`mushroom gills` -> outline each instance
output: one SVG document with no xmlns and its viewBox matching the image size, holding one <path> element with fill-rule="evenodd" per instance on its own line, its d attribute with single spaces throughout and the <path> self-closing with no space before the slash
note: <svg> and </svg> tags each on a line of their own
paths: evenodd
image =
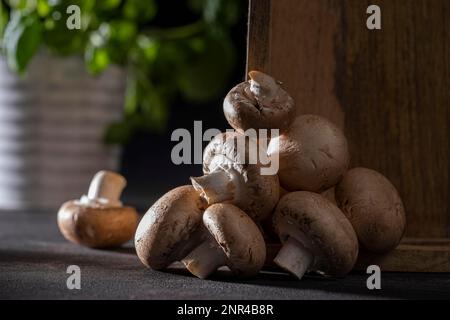
<svg viewBox="0 0 450 320">
<path fill-rule="evenodd" d="M 289 237 L 287 241 L 286 241 L 277 255 L 274 260 L 274 262 L 283 269 L 295 275 L 300 280 L 306 272 L 311 266 L 313 262 L 314 258 L 313 254 L 309 250 L 293 237 Z"/>
<path fill-rule="evenodd" d="M 216 270 L 220 267 L 227 264 L 227 259 L 225 254 L 221 248 L 212 240 L 208 241 L 205 241 L 188 254 L 182 261 L 185 266 L 192 274 L 201 279 L 205 279 Z"/>
<path fill-rule="evenodd" d="M 196 190 L 200 192 L 201 197 L 207 201 L 209 205 L 228 201 L 232 201 L 235 197 L 235 192 L 237 188 L 237 179 L 239 179 L 239 174 L 233 169 L 226 170 L 221 168 L 210 173 L 200 177 L 191 177 L 192 184 Z"/>
</svg>

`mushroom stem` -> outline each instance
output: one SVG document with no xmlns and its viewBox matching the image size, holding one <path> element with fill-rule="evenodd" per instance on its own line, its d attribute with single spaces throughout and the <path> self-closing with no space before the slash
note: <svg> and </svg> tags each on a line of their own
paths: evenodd
<svg viewBox="0 0 450 320">
<path fill-rule="evenodd" d="M 256 98 L 262 100 L 262 102 L 269 102 L 275 95 L 280 86 L 275 80 L 275 79 L 270 76 L 258 71 L 249 71 L 250 83 L 250 91 L 254 96 Z"/>
<path fill-rule="evenodd" d="M 311 252 L 307 249 L 298 241 L 294 237 L 289 237 L 275 258 L 274 262 L 283 269 L 295 275 L 299 279 L 301 279 L 312 263 L 314 258 Z"/>
<path fill-rule="evenodd" d="M 126 185 L 126 180 L 122 175 L 109 171 L 99 171 L 94 177 L 91 182 L 88 193 L 87 197 L 90 199 L 97 199 L 102 198 L 107 199 L 112 201 L 119 200 L 122 192 Z"/>
<path fill-rule="evenodd" d="M 217 246 L 211 239 L 210 241 L 206 241 L 201 244 L 188 254 L 182 261 L 185 266 L 191 273 L 199 278 L 204 279 L 206 278 L 218 268 L 221 266 L 226 265 L 226 257 L 222 249 Z"/>
<path fill-rule="evenodd" d="M 209 205 L 222 202 L 233 200 L 235 196 L 236 185 L 238 177 L 230 171 L 226 171 L 222 169 L 219 169 L 215 171 L 200 177 L 191 177 L 192 184 L 197 191 L 199 191 L 201 196 L 207 201 Z"/>
</svg>

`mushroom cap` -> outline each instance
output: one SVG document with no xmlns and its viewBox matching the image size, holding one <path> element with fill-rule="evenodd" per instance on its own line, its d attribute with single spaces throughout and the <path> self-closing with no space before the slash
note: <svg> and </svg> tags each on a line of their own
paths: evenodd
<svg viewBox="0 0 450 320">
<path fill-rule="evenodd" d="M 249 159 L 250 144 L 246 144 L 244 148 L 239 148 L 240 143 L 245 142 L 245 136 L 236 132 L 225 132 L 214 137 L 204 150 L 203 163 L 203 170 L 206 175 L 220 168 L 226 170 L 232 169 L 238 172 L 241 178 L 240 189 L 234 191 L 235 199 L 232 203 L 237 206 L 248 214 L 252 218 L 256 220 L 261 220 L 269 216 L 279 200 L 279 181 L 277 175 L 261 175 L 261 169 L 263 166 L 260 162 L 258 156 L 256 163 L 250 163 Z M 258 148 L 264 148 L 266 144 L 264 143 L 258 144 Z M 260 152 L 266 153 L 265 149 Z M 251 140 L 256 143 L 256 140 Z"/>
<path fill-rule="evenodd" d="M 354 267 L 358 253 L 358 242 L 357 237 L 350 223 L 340 209 L 321 195 L 306 191 L 300 191 L 287 194 L 280 201 L 277 206 L 273 217 L 275 230 L 283 243 L 291 236 L 301 243 L 309 250 L 314 253 L 314 261 L 311 270 L 323 272 L 330 275 L 342 276 L 348 273 Z"/>
<path fill-rule="evenodd" d="M 335 186 L 334 186 L 330 188 L 320 193 L 320 194 L 334 204 L 337 205 L 337 203 L 335 197 Z"/>
<path fill-rule="evenodd" d="M 154 269 L 161 269 L 166 267 L 173 262 L 179 260 L 185 249 L 189 252 L 189 248 L 185 247 L 187 241 L 201 224 L 201 219 L 204 208 L 204 203 L 198 192 L 190 185 L 175 188 L 164 195 L 151 206 L 140 222 L 135 235 L 135 245 L 137 254 L 140 259 L 145 265 Z"/>
<path fill-rule="evenodd" d="M 405 231 L 406 221 L 404 206 L 400 197 L 396 189 L 386 177 L 379 173 L 373 170 L 359 167 L 349 170 L 344 176 L 340 183 L 336 187 L 336 199 L 339 206 L 352 224 L 357 234 L 359 240 L 363 248 L 367 250 L 380 253 L 390 251 L 398 245 Z"/>
<path fill-rule="evenodd" d="M 281 131 L 287 130 L 295 115 L 295 105 L 294 101 L 286 91 L 277 85 L 277 90 L 275 95 L 268 104 L 265 105 L 256 99 L 250 89 L 250 80 L 239 84 L 232 88 L 226 96 L 223 103 L 223 108 L 225 116 L 229 124 L 235 129 L 241 132 L 250 129 L 278 129 Z"/>
<path fill-rule="evenodd" d="M 90 206 L 80 204 L 79 200 L 72 200 L 63 204 L 59 210 L 57 219 L 59 228 L 64 237 L 68 240 L 72 242 L 90 247 L 113 247 L 118 246 L 130 240 L 133 236 L 138 223 L 138 215 L 135 209 L 130 207 L 109 207 L 100 205 Z"/>
<path fill-rule="evenodd" d="M 281 185 L 286 189 L 292 191 L 301 190 L 317 192 L 321 192 L 338 183 L 342 176 L 346 171 L 348 167 L 350 158 L 348 148 L 347 141 L 342 131 L 336 126 L 325 118 L 315 115 L 303 115 L 296 118 L 287 132 L 271 140 L 268 149 L 269 156 L 279 155 L 279 164 L 280 168 L 278 173 Z"/>
<path fill-rule="evenodd" d="M 252 276 L 258 273 L 263 266 L 265 261 L 266 251 L 264 239 L 258 227 L 247 214 L 234 205 L 228 204 L 213 204 L 207 208 L 203 216 L 203 222 L 207 229 L 227 256 L 228 262 L 227 264 L 233 272 L 240 276 Z"/>
</svg>

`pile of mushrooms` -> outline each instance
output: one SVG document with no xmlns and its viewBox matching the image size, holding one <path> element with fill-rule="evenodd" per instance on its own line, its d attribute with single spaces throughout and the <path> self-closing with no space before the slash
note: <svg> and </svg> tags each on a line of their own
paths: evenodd
<svg viewBox="0 0 450 320">
<path fill-rule="evenodd" d="M 237 276 L 254 276 L 263 267 L 266 254 L 265 241 L 274 241 L 273 236 L 277 236 L 282 245 L 273 262 L 299 279 L 308 271 L 331 276 L 345 276 L 354 266 L 360 248 L 381 253 L 394 249 L 401 240 L 405 227 L 405 215 L 401 200 L 393 185 L 383 176 L 370 169 L 356 168 L 348 171 L 350 159 L 347 141 L 342 131 L 327 119 L 316 115 L 295 115 L 294 101 L 275 79 L 261 72 L 251 70 L 248 80 L 231 89 L 224 100 L 223 108 L 226 119 L 235 131 L 218 134 L 205 148 L 203 156 L 203 177 L 191 177 L 191 184 L 169 191 L 150 208 L 140 223 L 135 236 L 135 245 L 138 256 L 145 265 L 156 270 L 167 268 L 174 261 L 181 261 L 190 272 L 200 278 L 206 278 L 221 266 L 227 266 Z M 250 163 L 247 145 L 252 138 L 246 135 L 248 129 L 279 129 L 280 136 L 271 136 L 267 148 L 262 151 L 273 161 L 279 160 L 279 174 L 261 175 L 262 162 Z M 246 148 L 236 148 L 241 142 Z"/>
<path fill-rule="evenodd" d="M 347 141 L 341 129 L 323 117 L 311 114 L 295 115 L 295 104 L 291 97 L 274 78 L 259 71 L 250 71 L 249 80 L 234 86 L 224 99 L 223 108 L 226 119 L 235 131 L 222 133 L 213 138 L 203 152 L 203 177 L 191 177 L 191 184 L 178 187 L 168 192 L 153 204 L 141 220 L 135 233 L 135 244 L 137 255 L 144 265 L 155 270 L 165 269 L 178 260 L 189 272 L 202 279 L 209 277 L 220 267 L 226 266 L 238 277 L 256 276 L 266 263 L 266 242 L 280 241 L 282 247 L 272 262 L 299 279 L 309 272 L 338 277 L 344 276 L 353 269 L 359 252 L 364 250 L 379 253 L 386 253 L 398 245 L 405 231 L 405 212 L 400 196 L 388 179 L 374 170 L 363 168 L 349 169 L 350 157 Z M 94 178 L 87 196 L 64 204 L 59 213 L 58 222 L 63 235 L 70 241 L 96 247 L 118 245 L 129 239 L 131 227 L 136 225 L 135 210 L 121 205 L 119 197 L 125 183 L 123 177 L 102 171 Z M 265 165 L 259 160 L 251 162 L 250 142 L 256 142 L 262 153 L 272 161 L 278 161 L 279 169 L 277 174 L 260 174 Z M 245 132 L 250 129 L 279 129 L 280 136 L 250 137 Z M 262 139 L 270 139 L 269 143 L 257 143 Z"/>
<path fill-rule="evenodd" d="M 192 274 L 200 278 L 208 277 L 221 266 L 227 266 L 236 276 L 247 277 L 256 275 L 264 265 L 266 257 L 266 248 L 261 223 L 271 217 L 280 197 L 280 186 L 277 174 L 262 175 L 261 170 L 264 166 L 259 157 L 253 157 L 251 146 L 256 145 L 264 149 L 256 151 L 267 155 L 266 145 L 259 143 L 258 138 L 245 135 L 247 129 L 263 129 L 288 128 L 294 117 L 294 101 L 274 78 L 253 70 L 250 74 L 251 80 L 240 84 L 233 88 L 225 98 L 223 107 L 226 118 L 235 131 L 222 133 L 213 138 L 203 152 L 203 176 L 191 178 L 191 186 L 183 186 L 170 191 L 157 201 L 144 216 L 136 232 L 135 243 L 137 254 L 144 264 L 154 269 L 163 269 L 176 261 L 181 261 Z"/>
</svg>

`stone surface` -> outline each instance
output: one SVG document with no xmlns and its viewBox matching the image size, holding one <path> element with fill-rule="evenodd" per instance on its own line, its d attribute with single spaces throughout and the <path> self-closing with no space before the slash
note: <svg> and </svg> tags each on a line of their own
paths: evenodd
<svg viewBox="0 0 450 320">
<path fill-rule="evenodd" d="M 450 274 L 414 274 L 382 273 L 382 289 L 371 291 L 366 288 L 367 275 L 362 273 L 354 273 L 343 279 L 326 279 L 310 276 L 300 281 L 296 281 L 288 275 L 280 272 L 263 271 L 257 278 L 246 280 L 234 279 L 227 270 L 221 270 L 210 280 L 200 280 L 190 275 L 179 265 L 175 265 L 165 272 L 146 269 L 140 262 L 131 243 L 122 248 L 114 250 L 97 250 L 77 246 L 66 241 L 59 232 L 56 223 L 56 214 L 38 213 L 8 212 L 0 214 L 0 299 L 239 299 L 363 299 L 450 298 Z M 81 267 L 81 290 L 68 290 L 66 284 L 69 275 L 66 271 L 68 266 L 74 264 Z"/>
</svg>

